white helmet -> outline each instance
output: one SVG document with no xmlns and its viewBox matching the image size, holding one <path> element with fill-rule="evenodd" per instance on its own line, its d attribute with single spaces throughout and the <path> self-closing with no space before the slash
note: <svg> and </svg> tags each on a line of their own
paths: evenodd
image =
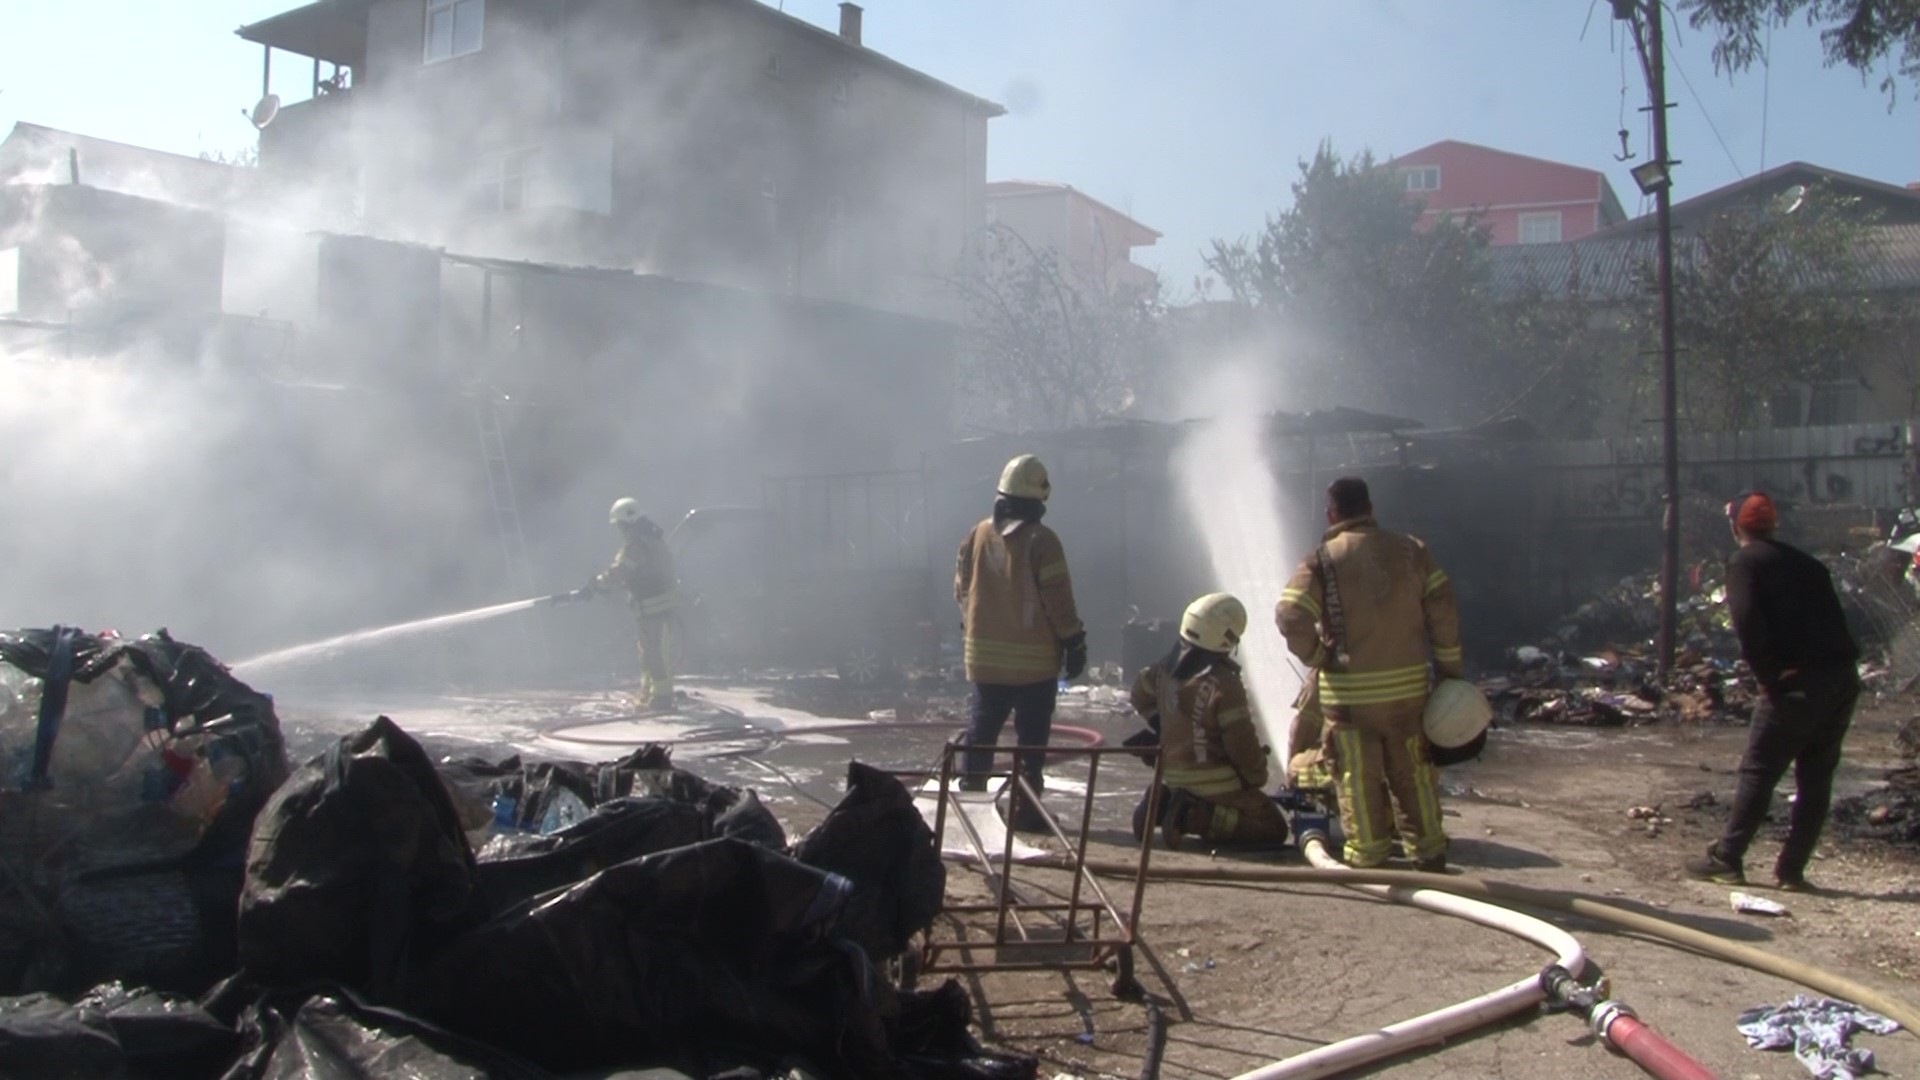
<svg viewBox="0 0 1920 1080">
<path fill-rule="evenodd" d="M 613 503 L 609 513 L 610 524 L 617 525 L 634 524 L 641 520 L 644 516 L 639 502 L 635 499 L 628 497 L 623 497 Z"/>
<path fill-rule="evenodd" d="M 1241 600 L 1227 593 L 1213 593 L 1198 598 L 1187 607 L 1181 619 L 1180 638 L 1189 644 L 1216 653 L 1231 653 L 1239 644 L 1247 628 L 1248 614 Z"/>
<path fill-rule="evenodd" d="M 1436 748 L 1454 749 L 1466 746 L 1487 730 L 1492 718 L 1492 710 L 1486 697 L 1476 685 L 1463 679 L 1447 678 L 1439 681 L 1430 695 L 1423 714 L 1423 726 L 1428 739 Z"/>
<path fill-rule="evenodd" d="M 1005 496 L 1046 501 L 1050 495 L 1050 481 L 1047 470 L 1037 457 L 1026 453 L 1012 459 L 1004 468 L 999 481 L 998 493 Z"/>
</svg>

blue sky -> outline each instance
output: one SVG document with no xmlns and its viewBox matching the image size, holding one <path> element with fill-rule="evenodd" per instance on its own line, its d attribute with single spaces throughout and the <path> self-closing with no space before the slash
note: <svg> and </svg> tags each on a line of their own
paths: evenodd
<svg viewBox="0 0 1920 1080">
<path fill-rule="evenodd" d="M 1448 137 L 1606 170 L 1631 213 L 1641 202 L 1624 166 L 1614 161 L 1622 115 L 1621 62 L 1604 0 L 1366 0 L 868 0 L 866 44 L 1013 109 L 990 128 L 990 177 L 1068 181 L 1164 232 L 1164 240 L 1141 255 L 1182 291 L 1201 269 L 1199 253 L 1213 237 L 1245 235 L 1287 202 L 1296 162 L 1329 136 L 1344 153 L 1368 147 L 1384 157 Z M 252 135 L 240 112 L 258 96 L 260 50 L 232 36 L 234 27 L 295 5 L 293 0 L 70 0 L 57 4 L 15 0 L 0 38 L 0 125 L 24 120 L 179 152 L 240 149 Z M 1731 81 L 1712 72 L 1709 40 L 1681 26 L 1675 48 L 1673 148 L 1679 197 L 1711 189 L 1761 167 L 1764 124 L 1766 165 L 1799 159 L 1895 183 L 1920 180 L 1920 101 L 1904 86 L 1890 114 L 1886 96 L 1851 70 L 1824 68 L 1816 33 L 1798 24 L 1775 33 L 1771 79 L 1756 69 Z M 1629 60 L 1625 114 L 1634 150 L 1647 154 L 1643 83 Z M 785 10 L 822 26 L 838 25 L 835 0 L 785 0 Z"/>
</svg>

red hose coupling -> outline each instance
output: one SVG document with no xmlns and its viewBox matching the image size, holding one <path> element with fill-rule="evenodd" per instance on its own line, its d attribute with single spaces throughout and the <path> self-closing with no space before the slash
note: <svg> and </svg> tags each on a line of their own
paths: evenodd
<svg viewBox="0 0 1920 1080">
<path fill-rule="evenodd" d="M 1621 1003 L 1609 1001 L 1602 1004 L 1592 1018 L 1593 1027 L 1606 1043 L 1627 1056 L 1650 1074 L 1663 1080 L 1719 1080 L 1718 1075 L 1695 1060 L 1638 1019 L 1628 1007 Z"/>
</svg>

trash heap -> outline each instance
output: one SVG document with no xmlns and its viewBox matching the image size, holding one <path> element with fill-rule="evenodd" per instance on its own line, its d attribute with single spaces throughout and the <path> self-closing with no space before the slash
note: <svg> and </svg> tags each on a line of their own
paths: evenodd
<svg viewBox="0 0 1920 1080">
<path fill-rule="evenodd" d="M 1885 771 L 1883 787 L 1862 794 L 1836 800 L 1831 814 L 1835 827 L 1850 837 L 1871 839 L 1911 846 L 1920 846 L 1920 763 L 1920 715 L 1907 720 L 1896 734 L 1896 748 L 1905 763 Z"/>
<path fill-rule="evenodd" d="M 1033 1059 L 984 1052 L 968 1033 L 970 1001 L 956 982 L 925 991 L 894 988 L 880 973 L 940 911 L 946 877 L 930 832 L 897 779 L 853 762 L 846 796 L 818 827 L 795 844 L 752 792 L 717 786 L 672 765 L 665 747 L 647 747 L 616 763 L 437 761 L 385 716 L 290 772 L 271 699 L 249 689 L 209 655 L 159 633 L 133 642 L 57 629 L 0 634 L 0 995 L 0 1075 L 301 1080 L 349 1076 L 545 1078 L 632 1068 L 658 1080 L 797 1076 L 1033 1078 Z"/>
<path fill-rule="evenodd" d="M 1663 686 L 1657 679 L 1653 641 L 1658 629 L 1658 575 L 1627 577 L 1569 614 L 1540 645 L 1519 647 L 1507 653 L 1507 671 L 1480 681 L 1501 721 L 1626 727 L 1670 718 L 1693 723 L 1744 723 L 1750 718 L 1759 690 L 1739 656 L 1738 642 L 1731 629 L 1721 567 L 1704 563 L 1691 568 L 1681 582 L 1688 591 L 1677 606 L 1677 629 L 1680 646 L 1674 670 Z"/>
</svg>

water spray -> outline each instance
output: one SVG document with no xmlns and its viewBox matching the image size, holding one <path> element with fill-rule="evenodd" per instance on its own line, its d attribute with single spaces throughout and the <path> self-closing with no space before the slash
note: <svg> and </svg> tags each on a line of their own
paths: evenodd
<svg viewBox="0 0 1920 1080">
<path fill-rule="evenodd" d="M 257 676 L 261 671 L 331 659 L 341 653 L 369 645 L 437 632 L 521 612 L 556 601 L 556 597 L 539 597 L 354 632 L 280 650 L 247 659 L 232 665 L 231 671 Z"/>
<path fill-rule="evenodd" d="M 1233 594 L 1245 602 L 1251 617 L 1239 653 L 1254 711 L 1274 753 L 1284 767 L 1292 718 L 1292 705 L 1303 683 L 1271 614 L 1302 545 L 1292 539 L 1300 529 L 1284 527 L 1264 436 L 1262 379 L 1249 368 L 1227 368 L 1206 388 L 1210 400 L 1222 406 L 1215 419 L 1198 426 L 1176 453 L 1174 464 L 1187 510 L 1206 547 L 1215 587 Z"/>
</svg>

